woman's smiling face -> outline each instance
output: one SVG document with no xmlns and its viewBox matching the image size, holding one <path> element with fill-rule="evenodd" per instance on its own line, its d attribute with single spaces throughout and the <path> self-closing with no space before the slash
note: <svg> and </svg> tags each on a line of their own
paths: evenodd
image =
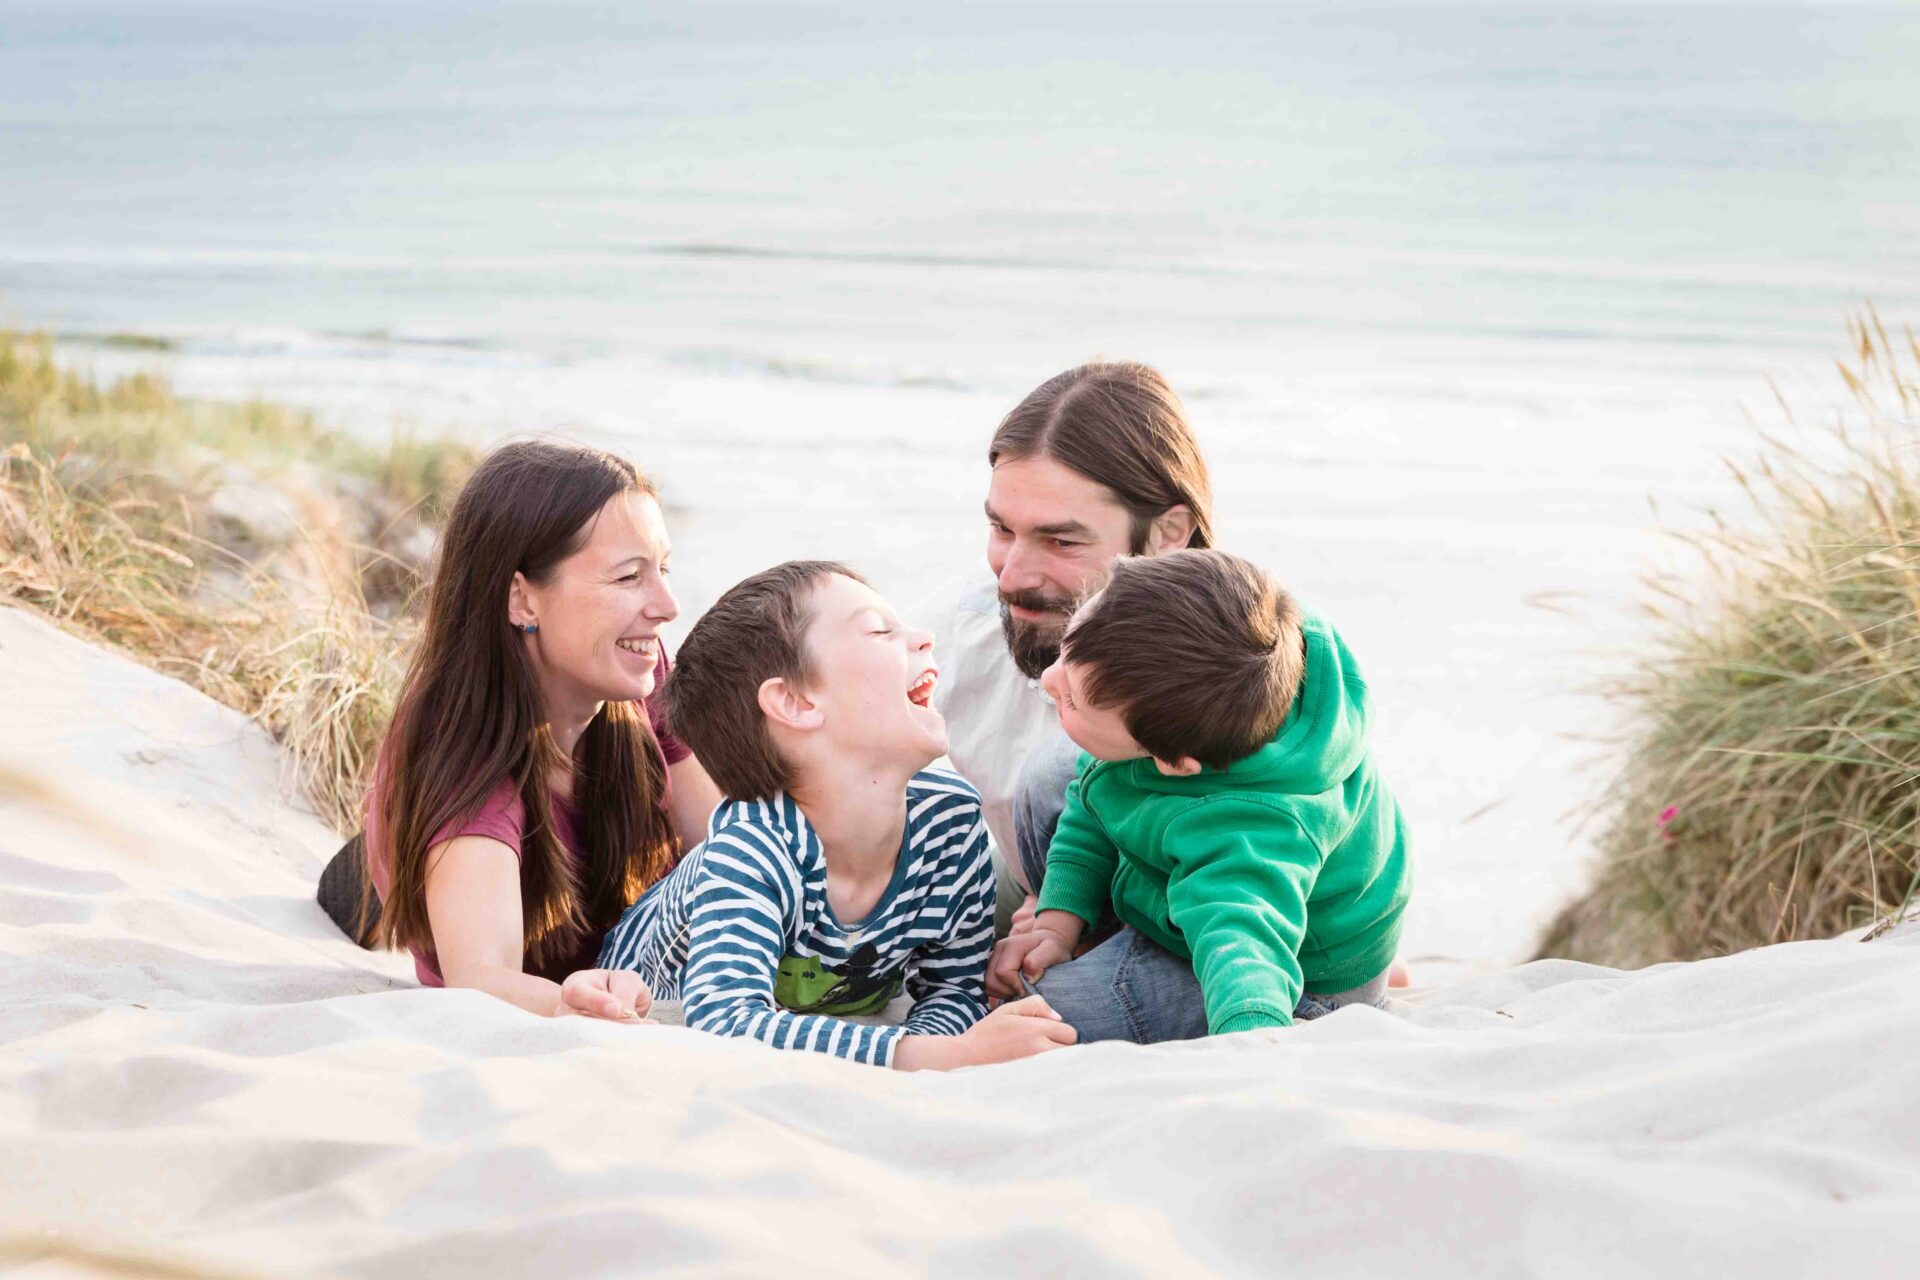
<svg viewBox="0 0 1920 1280">
<path fill-rule="evenodd" d="M 589 522 L 584 542 L 554 566 L 544 582 L 534 583 L 517 576 L 509 615 L 514 624 L 535 623 L 538 630 L 524 637 L 545 698 L 581 707 L 605 701 L 646 699 L 654 691 L 663 626 L 678 616 L 679 608 L 666 579 L 671 548 L 658 502 L 650 495 L 628 490 L 609 499 Z"/>
</svg>

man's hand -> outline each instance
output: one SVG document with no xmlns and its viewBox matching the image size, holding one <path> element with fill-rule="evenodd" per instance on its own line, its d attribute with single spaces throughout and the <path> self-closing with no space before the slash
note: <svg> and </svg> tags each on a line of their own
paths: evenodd
<svg viewBox="0 0 1920 1280">
<path fill-rule="evenodd" d="M 1036 995 L 1002 1005 L 958 1037 L 915 1035 L 904 1037 L 895 1051 L 894 1066 L 900 1070 L 943 1069 L 1007 1062 L 1075 1044 L 1078 1033 L 1055 1013 L 1041 996 Z"/>
<path fill-rule="evenodd" d="M 651 1008 L 651 992 L 637 974 L 626 970 L 594 969 L 573 972 L 563 981 L 554 1012 L 555 1016 L 578 1015 L 618 1021 L 637 1021 L 644 1018 Z"/>
<path fill-rule="evenodd" d="M 1009 935 L 1025 934 L 1033 928 L 1038 905 L 1037 894 L 1029 892 L 1019 907 L 1011 914 Z"/>
</svg>

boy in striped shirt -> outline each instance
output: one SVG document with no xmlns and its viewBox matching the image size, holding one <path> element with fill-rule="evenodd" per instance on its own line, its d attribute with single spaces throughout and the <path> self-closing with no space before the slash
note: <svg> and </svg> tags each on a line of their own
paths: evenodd
<svg viewBox="0 0 1920 1280">
<path fill-rule="evenodd" d="M 908 629 L 863 579 L 838 563 L 807 561 L 785 563 L 734 586 L 692 627 L 664 689 L 669 720 L 727 797 L 713 816 L 707 839 L 627 911 L 603 945 L 600 967 L 636 970 L 659 998 L 680 998 L 689 1027 L 903 1069 L 948 1068 L 1009 1060 L 1073 1043 L 1075 1033 L 1036 995 L 987 1012 L 983 979 L 993 940 L 994 881 L 978 796 L 959 776 L 927 767 L 947 750 L 945 721 L 928 703 L 937 677 L 930 633 Z M 880 1012 L 903 988 L 915 1003 L 903 1026 L 849 1020 Z"/>
</svg>

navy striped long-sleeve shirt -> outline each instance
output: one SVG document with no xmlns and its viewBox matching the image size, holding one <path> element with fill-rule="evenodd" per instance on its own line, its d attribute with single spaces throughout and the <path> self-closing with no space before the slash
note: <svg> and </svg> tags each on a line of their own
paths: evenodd
<svg viewBox="0 0 1920 1280">
<path fill-rule="evenodd" d="M 681 999 L 687 1025 L 719 1034 L 752 1037 L 779 1048 L 815 1050 L 878 1065 L 890 1065 L 899 1040 L 905 1034 L 958 1035 L 985 1015 L 984 974 L 993 939 L 994 881 L 979 798 L 971 786 L 950 771 L 931 769 L 916 774 L 908 786 L 906 831 L 892 880 L 873 910 L 856 925 L 840 923 L 828 903 L 826 860 L 818 837 L 797 804 L 784 793 L 765 801 L 724 803 L 715 813 L 707 839 L 625 913 L 603 945 L 599 966 L 638 971 L 658 999 Z M 859 954 L 858 972 L 874 980 L 899 979 L 916 1003 L 903 1026 L 875 1026 L 783 1008 L 775 998 L 777 975 L 783 957 L 813 957 L 835 974 L 849 968 Z"/>
</svg>

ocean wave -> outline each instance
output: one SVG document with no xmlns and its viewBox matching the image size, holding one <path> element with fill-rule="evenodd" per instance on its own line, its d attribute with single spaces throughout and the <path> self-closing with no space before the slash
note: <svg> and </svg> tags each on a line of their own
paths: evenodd
<svg viewBox="0 0 1920 1280">
<path fill-rule="evenodd" d="M 270 360 L 274 359 L 368 361 L 404 360 L 421 364 L 524 369 L 548 367 L 561 363 L 508 345 L 496 339 L 471 334 L 374 330 L 317 330 L 280 326 L 246 326 L 223 329 L 158 328 L 136 332 L 62 332 L 57 336 L 62 345 L 152 356 Z"/>
<path fill-rule="evenodd" d="M 668 353 L 664 359 L 670 367 L 700 373 L 731 377 L 747 376 L 838 385 L 902 389 L 925 389 L 965 393 L 979 393 L 1002 390 L 991 382 L 956 371 L 857 359 L 833 360 L 819 357 L 787 356 L 712 349 L 687 349 Z"/>
<path fill-rule="evenodd" d="M 724 243 L 694 242 L 637 246 L 630 252 L 646 256 L 701 258 L 725 258 L 886 266 L 918 266 L 942 268 L 981 268 L 1054 271 L 1109 272 L 1126 265 L 1112 261 L 1005 255 L 973 255 L 907 251 L 798 249 Z M 1163 269 L 1174 269 L 1172 264 L 1163 264 Z"/>
<path fill-rule="evenodd" d="M 1827 262 L 1612 259 L 1519 252 L 1496 249 L 1440 248 L 1414 244 L 1384 248 L 1370 243 L 1300 242 L 1281 247 L 1255 240 L 1224 256 L 1212 252 L 1147 255 L 1134 250 L 1108 258 L 944 253 L 935 251 L 818 249 L 725 242 L 658 243 L 633 246 L 624 252 L 632 256 L 957 269 L 976 269 L 1300 282 L 1343 281 L 1383 268 L 1526 283 L 1578 284 L 1649 289 L 1678 296 L 1721 295 L 1731 302 L 1781 301 L 1811 287 L 1828 294 L 1862 294 L 1904 302 L 1919 295 L 1882 271 Z M 1901 265 L 1920 264 L 1919 256 Z"/>
</svg>

